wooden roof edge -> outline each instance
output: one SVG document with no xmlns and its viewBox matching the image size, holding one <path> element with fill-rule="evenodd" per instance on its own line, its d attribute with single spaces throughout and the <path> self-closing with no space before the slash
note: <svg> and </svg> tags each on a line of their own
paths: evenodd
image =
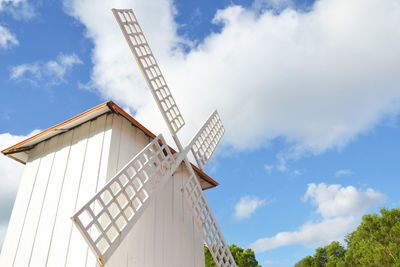
<svg viewBox="0 0 400 267">
<path fill-rule="evenodd" d="M 4 155 L 12 154 L 17 152 L 16 149 L 25 144 L 33 140 L 51 132 L 69 123 L 79 119 L 87 115 L 103 108 L 108 105 L 108 103 L 113 101 L 106 101 L 108 102 L 103 103 L 88 110 L 65 121 L 60 123 L 41 132 L 18 143 L 12 146 L 1 151 Z"/>
<path fill-rule="evenodd" d="M 23 147 L 20 147 L 27 143 L 33 140 L 43 136 L 52 132 L 70 123 L 86 116 L 107 106 L 112 112 L 120 114 L 130 121 L 141 130 L 152 138 L 156 138 L 156 135 L 149 130 L 131 116 L 120 107 L 116 104 L 113 101 L 109 100 L 67 120 L 45 130 L 16 144 L 12 146 L 2 150 L 1 153 L 23 164 L 26 163 L 10 155 L 12 154 L 32 149 L 35 145 L 31 145 Z M 192 163 L 191 162 L 192 167 L 201 178 L 206 181 L 215 186 L 220 184 L 207 175 L 207 174 Z M 174 149 L 169 146 L 170 150 L 174 153 L 177 153 Z"/>
</svg>

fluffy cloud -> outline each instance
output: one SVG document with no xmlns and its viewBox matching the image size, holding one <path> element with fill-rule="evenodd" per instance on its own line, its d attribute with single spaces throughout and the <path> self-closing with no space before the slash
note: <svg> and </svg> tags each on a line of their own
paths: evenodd
<svg viewBox="0 0 400 267">
<path fill-rule="evenodd" d="M 358 135 L 368 130 L 386 116 L 400 113 L 400 33 L 397 28 L 400 23 L 400 3 L 396 0 L 318 0 L 308 12 L 282 7 L 280 12 L 255 6 L 249 8 L 233 5 L 217 12 L 213 21 L 221 26 L 220 31 L 209 35 L 198 45 L 183 53 L 179 42 L 192 43 L 176 34 L 178 26 L 173 19 L 175 10 L 172 2 L 167 0 L 147 1 L 134 1 L 122 0 L 116 5 L 108 1 L 80 0 L 65 0 L 68 12 L 86 26 L 88 37 L 94 41 L 92 82 L 105 98 L 110 98 L 135 110 L 137 118 L 146 125 L 150 125 L 155 132 L 166 132 L 162 120 L 115 21 L 110 11 L 112 7 L 134 9 L 165 75 L 188 126 L 180 133 L 187 142 L 213 108 L 218 108 L 227 129 L 225 142 L 238 149 L 247 149 L 261 146 L 274 138 L 283 137 L 287 144 L 287 157 L 296 156 L 306 153 L 321 153 L 327 149 L 341 148 Z"/>
<path fill-rule="evenodd" d="M 28 20 L 32 18 L 35 14 L 33 6 L 25 0 L 0 0 L 0 13 L 7 13 L 11 15 L 14 19 L 19 20 Z M 19 43 L 16 37 L 9 29 L 4 26 L 0 25 L 0 48 L 6 49 L 19 44 Z"/>
<path fill-rule="evenodd" d="M 314 184 L 309 184 L 306 194 L 304 196 L 304 201 L 310 199 L 315 206 L 317 206 L 317 211 L 323 218 L 342 217 L 354 216 L 359 217 L 366 213 L 370 208 L 379 203 L 386 201 L 386 197 L 380 193 L 372 189 L 368 189 L 363 193 L 352 186 L 344 187 L 340 185 L 326 185 L 324 182 L 318 185 Z"/>
<path fill-rule="evenodd" d="M 6 28 L 0 25 L 0 48 L 4 48 L 2 49 L 8 48 L 15 45 L 18 45 L 18 41 L 14 35 Z"/>
<path fill-rule="evenodd" d="M 24 165 L 4 156 L 1 153 L 0 158 L 0 248 L 3 241 L 9 219 L 15 198 Z M 0 134 L 0 150 L 1 150 L 17 143 L 33 135 L 38 133 L 38 130 L 35 130 L 27 136 L 20 136 L 12 135 L 8 133 L 4 133 Z"/>
<path fill-rule="evenodd" d="M 285 246 L 296 244 L 300 244 L 311 247 L 324 245 L 336 240 L 343 240 L 345 235 L 355 229 L 359 222 L 362 215 L 375 206 L 386 201 L 386 197 L 382 194 L 372 189 L 368 189 L 364 192 L 358 190 L 352 186 L 344 187 L 340 185 L 327 185 L 322 183 L 320 184 L 309 184 L 303 199 L 304 201 L 309 200 L 317 207 L 316 211 L 321 217 L 319 221 L 315 222 L 309 221 L 302 225 L 297 231 L 289 232 L 281 232 L 272 237 L 258 239 L 249 246 L 257 252 L 262 252 Z"/>
<path fill-rule="evenodd" d="M 28 64 L 23 64 L 11 67 L 10 79 L 14 80 L 23 81 L 28 81 L 36 86 L 45 84 L 50 85 L 56 85 L 65 82 L 64 78 L 67 72 L 72 70 L 73 67 L 78 64 L 82 64 L 82 62 L 77 55 L 73 54 L 67 55 L 61 54 L 57 56 L 56 60 L 52 60 L 45 62 L 36 62 Z"/>
<path fill-rule="evenodd" d="M 265 204 L 265 200 L 261 200 L 256 197 L 247 196 L 243 196 L 235 206 L 235 211 L 233 217 L 236 220 L 241 220 L 247 218 L 248 218 L 254 213 L 256 209 Z"/>
</svg>

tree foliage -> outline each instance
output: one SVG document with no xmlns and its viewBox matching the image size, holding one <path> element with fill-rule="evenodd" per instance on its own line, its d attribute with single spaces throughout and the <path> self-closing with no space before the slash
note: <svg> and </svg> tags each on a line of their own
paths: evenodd
<svg viewBox="0 0 400 267">
<path fill-rule="evenodd" d="M 307 256 L 297 263 L 294 267 L 329 267 L 336 266 L 340 267 L 345 266 L 396 266 L 400 267 L 400 209 L 395 209 L 389 210 L 385 209 L 381 209 L 380 216 L 376 214 L 368 215 L 363 216 L 362 221 L 356 230 L 346 236 L 345 241 L 347 245 L 345 249 L 340 243 L 335 241 L 325 247 L 317 248 L 314 256 Z"/>
<path fill-rule="evenodd" d="M 239 247 L 234 244 L 232 244 L 229 248 L 234 259 L 238 267 L 261 267 L 258 263 L 255 257 L 254 251 L 248 248 L 249 249 L 243 250 L 245 249 Z M 205 266 L 208 267 L 216 267 L 216 265 L 214 261 L 210 252 L 206 246 L 204 246 L 205 256 Z"/>
</svg>

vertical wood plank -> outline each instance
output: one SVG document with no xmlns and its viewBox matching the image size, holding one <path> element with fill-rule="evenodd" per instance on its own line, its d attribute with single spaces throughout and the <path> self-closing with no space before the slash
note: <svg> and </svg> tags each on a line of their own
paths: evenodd
<svg viewBox="0 0 400 267">
<path fill-rule="evenodd" d="M 192 229 L 193 224 L 192 223 L 193 217 L 187 205 L 183 200 L 183 225 L 182 229 L 183 239 L 186 246 L 184 247 L 185 251 L 184 260 L 185 266 L 193 266 L 193 243 L 192 236 L 193 238 Z M 182 186 L 186 181 L 189 175 L 188 174 L 186 170 L 185 169 L 182 173 Z M 182 168 L 184 168 L 183 165 Z"/>
<path fill-rule="evenodd" d="M 51 243 L 52 231 L 54 224 L 61 191 L 63 183 L 65 171 L 68 159 L 73 131 L 68 132 L 60 135 L 58 144 L 56 150 L 53 164 L 49 178 L 47 192 L 44 201 L 40 221 L 38 227 L 33 249 L 31 255 L 30 266 L 45 266 L 48 251 Z"/>
<path fill-rule="evenodd" d="M 45 151 L 47 154 L 43 157 L 41 161 L 29 206 L 28 211 L 26 216 L 26 220 L 23 228 L 20 242 L 13 266 L 28 266 L 29 264 L 30 256 L 36 234 L 38 224 L 39 224 L 41 210 L 46 193 L 49 177 L 53 162 L 55 154 L 55 150 L 57 143 L 59 137 L 57 136 L 47 141 Z"/>
<path fill-rule="evenodd" d="M 74 213 L 75 207 L 75 203 L 79 189 L 82 167 L 83 165 L 89 131 L 90 122 L 88 122 L 74 129 L 73 138 L 69 157 L 67 167 L 65 174 L 63 191 L 61 193 L 59 207 L 54 228 L 53 241 L 47 259 L 46 266 L 52 267 L 53 266 L 64 266 L 66 261 L 71 232 L 73 224 L 70 218 Z"/>
<path fill-rule="evenodd" d="M 172 240 L 172 244 L 175 248 L 172 255 L 172 261 L 174 265 L 178 267 L 182 267 L 182 261 L 178 260 L 181 255 L 180 247 L 183 243 L 180 230 L 181 231 L 180 227 L 183 219 L 182 214 L 182 207 L 181 190 L 180 192 L 182 182 L 181 181 L 181 177 L 177 172 L 170 178 L 173 182 L 173 228 L 172 226 L 174 239 Z"/>
<path fill-rule="evenodd" d="M 101 148 L 102 146 L 101 152 L 101 156 L 98 169 L 98 177 L 95 189 L 96 194 L 105 184 L 106 180 L 108 159 L 110 150 L 110 143 L 112 132 L 113 114 L 105 115 L 105 125 L 103 138 Z M 91 267 L 96 265 L 97 260 L 95 256 L 92 252 L 88 246 L 87 249 L 87 259 L 86 266 Z M 96 202 L 94 209 L 95 213 L 99 211 L 100 208 Z"/>
<path fill-rule="evenodd" d="M 118 150 L 118 154 L 113 156 L 118 158 L 116 166 L 116 172 L 118 172 L 121 168 L 125 166 L 127 162 L 133 158 L 136 154 L 136 130 L 127 119 L 122 119 L 120 130 L 118 133 L 119 137 Z M 130 264 L 134 263 L 139 267 L 139 258 L 136 252 L 138 240 L 137 241 L 136 228 L 138 227 L 133 227 L 109 260 L 107 264 L 110 266 L 128 266 L 128 258 L 130 258 Z"/>
<path fill-rule="evenodd" d="M 149 245 L 149 238 L 150 238 L 145 230 L 143 230 L 147 228 L 153 217 L 153 212 L 147 212 L 153 209 L 149 207 L 148 211 L 144 212 L 144 213 L 132 229 L 132 233 L 131 237 L 128 241 L 127 245 L 133 248 L 127 250 L 128 256 L 130 260 L 128 266 L 147 266 L 146 264 L 151 263 L 146 257 L 146 246 Z M 150 141 L 148 137 L 144 135 L 142 131 L 135 127 L 131 127 L 136 130 L 133 137 L 135 141 L 134 147 L 135 155 L 145 147 Z M 150 244 L 154 243 L 150 239 Z"/>
<path fill-rule="evenodd" d="M 105 126 L 103 142 L 101 156 L 101 163 L 100 163 L 98 183 L 97 185 L 96 192 L 102 188 L 106 184 L 107 180 L 107 174 L 109 159 L 110 152 L 111 148 L 112 128 L 114 120 L 114 114 L 108 114 L 106 117 L 106 126 Z"/>
<path fill-rule="evenodd" d="M 88 140 L 83 169 L 82 170 L 80 186 L 74 212 L 79 209 L 95 194 L 101 155 L 102 145 L 104 133 L 106 118 L 104 115 L 90 122 L 90 132 Z M 86 266 L 87 247 L 87 243 L 79 232 L 76 227 L 73 227 L 71 234 L 71 238 L 68 253 L 66 266 Z"/>
<path fill-rule="evenodd" d="M 155 197 L 149 205 L 146 211 L 143 215 L 141 219 L 143 223 L 142 227 L 138 230 L 143 232 L 142 237 L 144 241 L 144 266 L 149 267 L 155 267 L 155 234 L 154 230 L 156 217 L 156 207 L 155 205 L 156 199 Z M 150 142 L 150 139 L 144 135 L 141 131 L 138 132 L 140 138 L 137 138 L 140 147 L 146 146 L 146 143 Z"/>
<path fill-rule="evenodd" d="M 17 251 L 25 220 L 26 220 L 26 216 L 33 190 L 37 174 L 41 159 L 42 158 L 37 155 L 42 153 L 44 148 L 44 143 L 39 143 L 30 153 L 30 158 L 25 166 L 21 180 L 12 212 L 0 256 L 0 266 L 12 266 Z"/>
<path fill-rule="evenodd" d="M 164 242 L 163 238 L 164 238 L 163 232 L 164 214 L 165 205 L 164 201 L 165 197 L 165 187 L 161 190 L 160 190 L 154 200 L 155 208 L 154 219 L 154 255 L 155 261 L 154 266 L 163 266 L 163 252 Z"/>
<path fill-rule="evenodd" d="M 166 197 L 165 204 L 166 204 L 165 211 L 165 221 L 163 225 L 164 227 L 163 231 L 164 235 L 164 260 L 165 266 L 175 267 L 172 257 L 176 248 L 173 247 L 174 240 L 177 238 L 173 234 L 173 227 L 174 229 L 173 220 L 173 210 L 174 206 L 173 202 L 174 198 L 174 186 L 173 179 L 172 175 L 169 180 L 165 186 Z"/>
<path fill-rule="evenodd" d="M 117 173 L 118 169 L 118 165 L 119 153 L 122 128 L 122 123 L 123 119 L 119 116 L 117 114 L 113 114 L 112 131 L 110 145 L 109 157 L 107 166 L 107 178 L 106 182 L 107 182 Z"/>
<path fill-rule="evenodd" d="M 144 221 L 144 216 L 142 216 L 137 222 L 135 226 L 131 230 L 128 237 L 124 248 L 127 260 L 127 265 L 132 267 L 137 266 L 144 266 L 144 234 L 141 230 L 144 226 L 143 227 Z M 141 132 L 138 128 L 130 126 L 130 137 L 132 141 L 132 151 L 135 156 L 142 148 L 143 140 L 143 136 Z"/>
<path fill-rule="evenodd" d="M 195 221 L 193 219 L 193 227 L 194 231 L 193 232 L 194 238 L 193 238 L 195 250 L 194 249 L 195 257 L 195 266 L 197 267 L 201 267 L 205 266 L 205 260 L 203 240 L 201 234 L 197 225 Z"/>
</svg>

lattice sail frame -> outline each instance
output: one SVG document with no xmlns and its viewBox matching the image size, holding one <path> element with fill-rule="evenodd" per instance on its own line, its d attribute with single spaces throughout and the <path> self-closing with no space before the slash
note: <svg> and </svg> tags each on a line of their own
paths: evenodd
<svg viewBox="0 0 400 267">
<path fill-rule="evenodd" d="M 155 58 L 136 18 L 132 10 L 122 9 L 111 9 L 133 54 L 143 74 L 153 96 L 171 132 L 175 134 L 183 127 L 185 123 L 181 114 L 172 96 L 169 88 L 163 76 Z"/>
<path fill-rule="evenodd" d="M 159 135 L 140 152 L 124 167 L 91 199 L 72 217 L 73 221 L 93 252 L 96 256 L 99 263 L 103 266 L 121 242 L 127 235 L 129 231 L 140 217 L 153 198 L 167 181 L 182 161 L 184 157 L 175 158 L 172 154 L 162 135 Z"/>
<path fill-rule="evenodd" d="M 213 214 L 200 185 L 193 171 L 191 171 L 191 175 L 182 188 L 182 192 L 187 203 L 195 219 L 196 223 L 200 229 L 203 238 L 217 266 L 236 267 L 236 264 L 227 244 L 223 237 Z"/>
<path fill-rule="evenodd" d="M 221 120 L 219 115 L 216 109 L 211 115 L 199 132 L 195 137 L 191 150 L 198 165 L 200 169 L 204 170 L 208 162 L 216 148 L 223 135 L 225 131 Z"/>
</svg>

